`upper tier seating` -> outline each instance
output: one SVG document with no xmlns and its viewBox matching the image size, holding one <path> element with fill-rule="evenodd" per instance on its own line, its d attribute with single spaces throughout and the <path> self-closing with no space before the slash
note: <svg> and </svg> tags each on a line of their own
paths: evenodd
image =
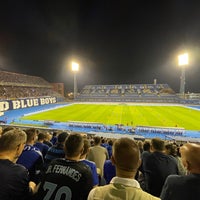
<svg viewBox="0 0 200 200">
<path fill-rule="evenodd" d="M 179 99 L 176 95 L 174 91 L 170 88 L 168 84 L 124 84 L 122 85 L 87 85 L 82 89 L 81 94 L 77 96 L 76 100 L 81 101 L 100 101 L 113 102 L 111 101 L 118 102 L 157 102 L 164 103 L 162 102 L 174 103 L 178 103 Z"/>
<path fill-rule="evenodd" d="M 4 71 L 0 71 L 0 98 L 1 100 L 6 99 L 13 99 L 31 97 L 51 96 L 55 96 L 60 97 L 61 95 L 52 90 L 52 85 L 42 78 L 41 77 L 25 75 L 23 74 L 16 73 Z"/>
</svg>

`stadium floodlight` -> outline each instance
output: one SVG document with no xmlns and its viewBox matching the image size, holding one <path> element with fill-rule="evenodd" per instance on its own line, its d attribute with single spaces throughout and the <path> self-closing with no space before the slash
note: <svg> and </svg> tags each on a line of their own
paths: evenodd
<svg viewBox="0 0 200 200">
<path fill-rule="evenodd" d="M 189 58 L 188 53 L 185 53 L 178 56 L 178 63 L 181 68 L 180 84 L 180 94 L 184 95 L 185 93 L 185 68 L 189 63 Z"/>
<path fill-rule="evenodd" d="M 77 92 L 77 83 L 76 74 L 79 70 L 79 64 L 75 62 L 72 62 L 72 70 L 74 73 L 74 100 L 76 98 Z"/>
</svg>

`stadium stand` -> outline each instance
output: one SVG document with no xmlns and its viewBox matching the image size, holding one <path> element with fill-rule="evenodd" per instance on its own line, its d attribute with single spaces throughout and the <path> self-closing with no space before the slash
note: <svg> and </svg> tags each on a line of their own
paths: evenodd
<svg viewBox="0 0 200 200">
<path fill-rule="evenodd" d="M 181 96 L 175 93 L 173 89 L 167 84 L 159 84 L 156 83 L 152 84 L 131 84 L 109 85 L 87 85 L 81 90 L 80 94 L 76 97 L 75 101 L 86 102 L 134 102 L 157 103 L 170 103 L 193 104 L 200 104 L 200 94 L 195 94 L 193 93 L 184 95 L 184 98 Z M 0 69 L 0 100 L 6 100 L 24 98 L 28 98 L 49 96 L 53 96 L 57 97 L 58 101 L 62 101 L 65 99 L 63 97 L 64 87 L 63 83 L 58 83 L 52 84 L 40 77 L 4 71 Z"/>
<path fill-rule="evenodd" d="M 121 85 L 86 85 L 82 90 L 75 100 L 79 101 L 84 102 L 90 101 L 89 102 L 95 101 L 100 102 L 146 102 L 167 103 L 179 103 L 180 99 L 176 94 L 169 86 L 168 84 L 123 84 Z"/>
<path fill-rule="evenodd" d="M 0 99 L 3 100 L 15 99 L 24 98 L 40 97 L 47 96 L 55 96 L 62 99 L 63 97 L 52 89 L 52 85 L 42 78 L 41 77 L 25 75 L 23 74 L 16 73 L 4 71 L 0 71 Z"/>
<path fill-rule="evenodd" d="M 172 130 L 168 127 L 161 129 L 157 127 L 128 127 L 115 124 L 112 126 L 106 126 L 100 123 L 69 121 L 64 123 L 48 120 L 42 121 L 38 120 L 32 121 L 21 121 L 18 117 L 31 113 L 41 112 L 48 109 L 52 109 L 58 106 L 65 106 L 65 104 L 56 104 L 63 100 L 63 96 L 52 90 L 52 85 L 42 78 L 40 77 L 27 75 L 4 71 L 0 71 L 0 123 L 4 124 L 15 123 L 25 125 L 22 123 L 49 127 L 51 129 L 66 129 L 74 131 L 87 132 L 87 133 L 93 131 L 97 133 L 104 132 L 107 134 L 119 133 L 121 135 L 126 133 L 134 136 L 134 138 L 139 137 L 146 138 L 159 137 L 165 139 L 172 139 L 176 138 L 190 141 L 190 137 L 185 137 L 191 135 L 185 134 L 186 130 L 176 128 Z M 162 103 L 200 104 L 200 94 L 185 94 L 184 98 L 178 95 L 170 88 L 168 84 L 159 84 L 135 84 L 101 85 L 86 85 L 77 97 L 75 101 L 86 102 L 128 102 Z M 195 106 L 193 109 L 197 109 Z"/>
</svg>

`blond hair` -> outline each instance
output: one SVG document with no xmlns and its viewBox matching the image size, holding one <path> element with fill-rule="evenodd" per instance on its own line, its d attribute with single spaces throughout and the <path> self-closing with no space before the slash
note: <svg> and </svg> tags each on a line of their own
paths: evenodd
<svg viewBox="0 0 200 200">
<path fill-rule="evenodd" d="M 26 142 L 26 139 L 27 137 L 25 132 L 19 129 L 12 129 L 12 130 L 5 132 L 0 138 L 0 151 L 2 152 L 15 150 L 17 146 L 21 144 Z"/>
</svg>

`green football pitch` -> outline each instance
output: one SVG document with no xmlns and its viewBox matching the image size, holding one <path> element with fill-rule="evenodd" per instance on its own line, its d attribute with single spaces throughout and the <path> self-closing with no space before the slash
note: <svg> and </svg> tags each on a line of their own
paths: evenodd
<svg viewBox="0 0 200 200">
<path fill-rule="evenodd" d="M 140 105 L 118 104 L 111 105 L 107 104 L 72 104 L 67 106 L 27 116 L 20 119 L 37 120 L 50 120 L 64 122 L 70 121 L 102 123 L 108 125 L 120 124 L 132 126 L 139 126 L 137 125 L 146 126 L 151 126 L 174 127 L 182 127 L 188 130 L 200 130 L 200 111 L 181 106 L 165 106 L 157 105 L 152 106 Z"/>
</svg>

